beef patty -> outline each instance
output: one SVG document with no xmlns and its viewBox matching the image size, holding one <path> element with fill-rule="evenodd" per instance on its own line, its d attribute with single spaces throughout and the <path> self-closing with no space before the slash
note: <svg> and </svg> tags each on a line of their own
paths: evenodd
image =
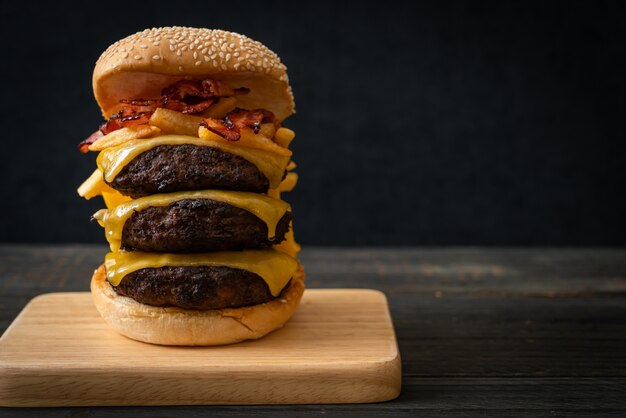
<svg viewBox="0 0 626 418">
<path fill-rule="evenodd" d="M 123 194 L 136 198 L 157 193 L 165 193 L 177 191 L 186 191 L 206 189 L 219 189 L 265 193 L 269 187 L 269 181 L 254 164 L 243 158 L 212 147 L 184 144 L 182 145 L 162 145 L 151 149 L 139 155 L 128 164 L 121 171 L 109 185 Z"/>
<path fill-rule="evenodd" d="M 175 306 L 186 309 L 206 310 L 211 309 L 234 308 L 254 305 L 267 302 L 274 299 L 265 281 L 258 275 L 249 271 L 226 267 L 203 267 L 167 267 L 142 269 L 125 276 L 118 286 L 112 286 L 116 293 L 130 297 L 138 302 L 155 306 Z"/>
<path fill-rule="evenodd" d="M 291 212 L 286 212 L 277 224 L 275 237 L 272 241 L 268 239 L 268 229 L 266 223 L 246 210 L 222 202 L 206 199 L 184 199 L 162 207 L 152 207 L 133 213 L 123 226 L 121 247 L 126 250 L 138 250 L 152 252 L 166 252 L 181 253 L 204 252 L 261 248 L 280 243 L 289 229 L 291 218 Z"/>
</svg>

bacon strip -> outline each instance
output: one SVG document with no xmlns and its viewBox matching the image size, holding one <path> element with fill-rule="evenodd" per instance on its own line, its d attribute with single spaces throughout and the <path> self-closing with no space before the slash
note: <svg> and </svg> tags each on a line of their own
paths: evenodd
<svg viewBox="0 0 626 418">
<path fill-rule="evenodd" d="M 203 100 L 194 100 L 186 99 L 185 101 L 176 99 L 172 99 L 164 98 L 160 107 L 163 107 L 167 109 L 178 111 L 185 114 L 193 114 L 201 112 L 207 109 L 216 102 L 217 98 L 211 98 Z"/>
<path fill-rule="evenodd" d="M 78 148 L 81 153 L 85 153 L 89 152 L 88 147 L 97 140 L 104 136 L 103 132 L 99 129 L 90 135 L 89 137 L 78 144 Z"/>
<path fill-rule="evenodd" d="M 203 98 L 215 98 L 228 96 L 232 96 L 238 94 L 246 94 L 250 91 L 246 87 L 234 89 L 226 86 L 216 80 L 206 79 L 204 80 L 181 80 L 163 89 L 161 94 L 163 98 L 178 100 L 183 100 L 188 96 Z"/>
<path fill-rule="evenodd" d="M 207 118 L 200 124 L 211 131 L 221 136 L 229 141 L 238 141 L 240 138 L 240 132 L 242 128 L 249 128 L 258 134 L 261 123 L 272 123 L 276 125 L 277 121 L 273 113 L 263 109 L 247 110 L 237 108 L 230 112 L 223 119 Z"/>
<path fill-rule="evenodd" d="M 129 126 L 148 123 L 151 115 L 158 108 L 165 108 L 187 114 L 194 114 L 202 112 L 215 103 L 219 98 L 248 93 L 250 89 L 243 87 L 234 89 L 224 85 L 220 81 L 209 79 L 202 80 L 181 80 L 163 89 L 160 99 L 121 99 L 122 109 L 116 114 L 112 115 L 108 121 L 100 126 L 99 130 L 78 145 L 80 151 L 86 154 L 88 146 L 102 136 L 119 129 Z M 237 132 L 237 138 L 233 140 L 240 138 Z"/>
<path fill-rule="evenodd" d="M 135 112 L 133 109 L 124 109 L 117 114 L 113 116 L 104 124 L 100 127 L 100 131 L 105 135 L 121 128 L 124 127 L 148 123 L 151 115 L 154 111 Z"/>
</svg>

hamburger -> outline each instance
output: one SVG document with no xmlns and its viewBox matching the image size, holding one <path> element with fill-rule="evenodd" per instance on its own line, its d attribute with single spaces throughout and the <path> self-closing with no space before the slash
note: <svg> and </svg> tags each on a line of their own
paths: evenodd
<svg viewBox="0 0 626 418">
<path fill-rule="evenodd" d="M 110 327 L 131 339 L 163 345 L 219 345 L 259 338 L 284 325 L 297 307 L 304 290 L 304 271 L 297 258 L 300 247 L 294 240 L 292 210 L 280 193 L 292 190 L 298 180 L 289 146 L 295 134 L 281 123 L 294 112 L 294 101 L 286 70 L 278 56 L 261 43 L 233 32 L 183 27 L 167 27 L 144 30 L 112 44 L 98 59 L 93 75 L 93 91 L 106 122 L 78 146 L 81 152 L 96 152 L 96 170 L 77 190 L 86 200 L 101 195 L 106 207 L 92 216 L 103 228 L 111 250 L 91 279 L 91 291 L 96 308 Z"/>
</svg>

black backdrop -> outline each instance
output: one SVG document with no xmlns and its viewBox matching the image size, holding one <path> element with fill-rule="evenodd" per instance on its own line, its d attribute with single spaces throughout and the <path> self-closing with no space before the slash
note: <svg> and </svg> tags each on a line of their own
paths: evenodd
<svg viewBox="0 0 626 418">
<path fill-rule="evenodd" d="M 305 244 L 336 245 L 421 245 L 444 244 L 477 245 L 626 245 L 623 220 L 626 208 L 623 178 L 625 132 L 624 3 L 480 2 L 427 2 L 421 5 L 388 0 L 383 2 L 199 2 L 191 1 L 165 2 L 1 3 L 0 37 L 2 42 L 0 129 L 2 133 L 0 242 L 104 242 L 100 228 L 87 220 L 101 204 L 80 200 L 74 190 L 94 167 L 94 155 L 80 155 L 74 146 L 101 123 L 89 83 L 95 59 L 111 42 L 144 28 L 174 24 L 234 30 L 263 42 L 280 55 L 288 67 L 299 112 L 285 123 L 298 133 L 293 149 L 301 178 L 298 188 L 288 197 L 294 208 L 298 239 Z"/>
</svg>

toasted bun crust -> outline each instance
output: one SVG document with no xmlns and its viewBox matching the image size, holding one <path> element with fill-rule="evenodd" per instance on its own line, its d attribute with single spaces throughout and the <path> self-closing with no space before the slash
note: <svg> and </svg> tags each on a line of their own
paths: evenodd
<svg viewBox="0 0 626 418">
<path fill-rule="evenodd" d="M 231 344 L 248 339 L 257 339 L 284 325 L 291 316 L 298 305 L 304 290 L 304 271 L 301 266 L 293 277 L 290 285 L 281 296 L 267 303 L 241 308 L 204 311 L 189 310 L 173 307 L 157 307 L 139 303 L 130 298 L 118 295 L 106 279 L 104 266 L 100 266 L 94 273 L 91 283 L 91 291 L 96 307 L 109 326 L 121 334 L 133 339 L 154 344 L 171 345 L 201 346 Z"/>
<path fill-rule="evenodd" d="M 120 110 L 119 99 L 159 98 L 162 89 L 180 79 L 212 77 L 234 87 L 249 87 L 251 93 L 237 97 L 240 107 L 251 109 L 262 108 L 272 111 L 280 121 L 294 113 L 294 101 L 286 70 L 277 55 L 262 44 L 240 34 L 225 31 L 185 27 L 164 27 L 144 30 L 114 43 L 101 55 L 94 70 L 93 79 L 94 94 L 105 118 Z"/>
</svg>

